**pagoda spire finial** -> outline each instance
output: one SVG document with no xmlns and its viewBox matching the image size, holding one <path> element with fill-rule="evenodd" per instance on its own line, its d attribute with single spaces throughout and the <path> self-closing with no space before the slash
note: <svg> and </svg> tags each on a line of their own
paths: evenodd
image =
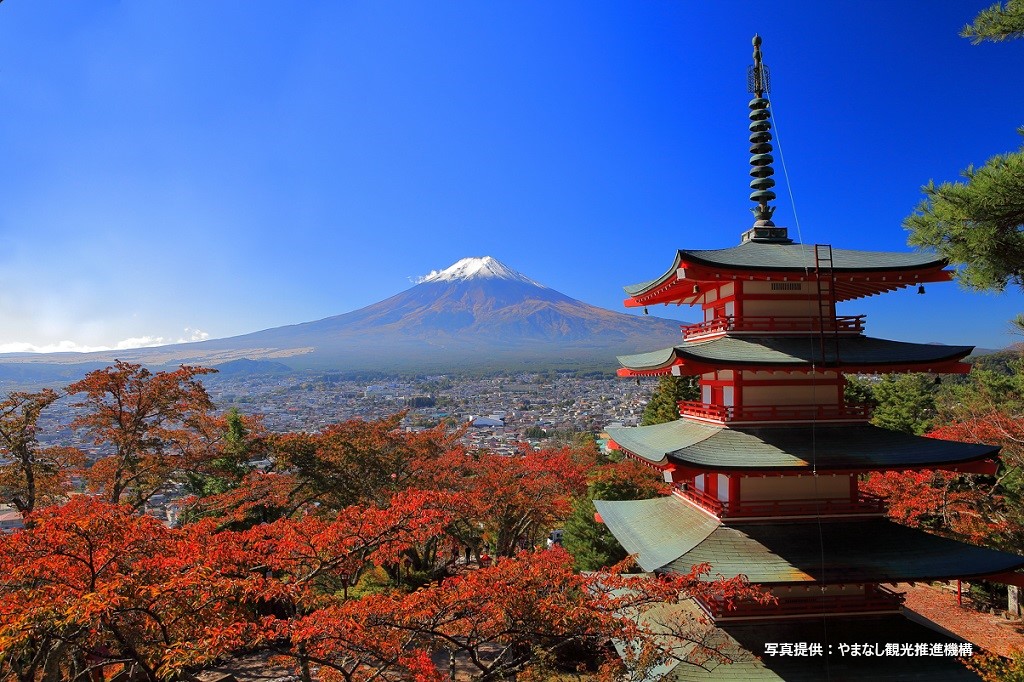
<svg viewBox="0 0 1024 682">
<path fill-rule="evenodd" d="M 774 175 L 771 139 L 772 141 L 769 105 L 769 100 L 764 96 L 770 92 L 770 75 L 768 67 L 762 63 L 761 47 L 761 37 L 755 34 L 753 41 L 754 50 L 753 55 L 754 64 L 748 68 L 748 89 L 755 97 L 749 102 L 751 167 L 750 174 L 753 179 L 749 184 L 753 191 L 748 198 L 758 204 L 752 211 L 755 217 L 754 227 L 773 227 L 772 216 L 776 208 L 767 204 L 777 197 L 771 189 L 776 183 L 770 176 Z"/>
</svg>

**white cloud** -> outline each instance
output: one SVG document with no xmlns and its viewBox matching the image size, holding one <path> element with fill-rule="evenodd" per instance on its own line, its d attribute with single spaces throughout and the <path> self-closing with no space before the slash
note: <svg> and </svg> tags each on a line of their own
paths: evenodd
<svg viewBox="0 0 1024 682">
<path fill-rule="evenodd" d="M 201 341 L 206 340 L 210 337 L 210 334 L 202 330 L 186 327 L 184 330 L 186 337 L 178 339 L 177 343 L 184 343 Z"/>
<path fill-rule="evenodd" d="M 28 342 L 14 342 L 0 343 L 0 353 L 59 353 L 66 352 L 81 353 L 154 347 L 176 343 L 186 343 L 205 340 L 209 338 L 209 333 L 196 329 L 185 327 L 184 336 L 175 340 L 159 336 L 148 335 L 128 338 L 118 341 L 112 345 L 99 345 L 93 346 L 79 343 L 69 340 L 65 340 L 55 343 L 36 344 Z"/>
</svg>

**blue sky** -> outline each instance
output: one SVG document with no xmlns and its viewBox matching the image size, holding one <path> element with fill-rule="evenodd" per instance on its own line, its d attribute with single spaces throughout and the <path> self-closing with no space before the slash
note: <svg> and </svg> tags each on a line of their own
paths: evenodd
<svg viewBox="0 0 1024 682">
<path fill-rule="evenodd" d="M 732 246 L 749 226 L 746 73 L 754 32 L 763 35 L 778 133 L 799 217 L 799 232 L 777 156 L 777 221 L 804 242 L 878 250 L 907 250 L 901 222 L 913 209 L 927 180 L 954 180 L 965 166 L 1019 147 L 1024 105 L 1024 41 L 974 46 L 956 34 L 988 1 L 741 2 L 199 2 L 5 0 L 0 6 L 0 350 L 102 347 L 231 335 L 348 312 L 401 291 L 416 277 L 469 256 L 490 255 L 542 283 L 594 304 L 622 311 L 622 286 L 664 273 L 676 249 Z M 846 304 L 841 313 L 867 313 L 872 336 L 1000 347 L 1022 339 L 1009 333 L 1007 320 L 1024 309 L 1018 289 L 1000 296 L 970 293 L 950 283 Z M 693 311 L 658 308 L 653 313 L 695 320 Z"/>
</svg>

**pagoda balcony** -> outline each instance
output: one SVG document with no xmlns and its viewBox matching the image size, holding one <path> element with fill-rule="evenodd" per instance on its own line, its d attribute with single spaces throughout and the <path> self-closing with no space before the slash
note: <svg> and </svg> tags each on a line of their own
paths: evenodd
<svg viewBox="0 0 1024 682">
<path fill-rule="evenodd" d="M 723 335 L 727 333 L 744 334 L 764 334 L 797 335 L 826 333 L 851 334 L 862 334 L 864 325 L 865 315 L 841 316 L 823 319 L 815 316 L 747 316 L 740 317 L 728 316 L 681 327 L 683 339 L 688 342 Z"/>
<path fill-rule="evenodd" d="M 674 494 L 690 502 L 721 519 L 746 520 L 780 517 L 807 516 L 874 515 L 884 515 L 886 511 L 885 501 L 878 497 L 859 491 L 855 500 L 848 498 L 809 498 L 788 500 L 746 501 L 724 501 L 688 486 L 675 488 Z"/>
<path fill-rule="evenodd" d="M 679 401 L 678 406 L 680 416 L 705 421 L 723 424 L 793 422 L 867 422 L 871 416 L 871 408 L 868 404 L 783 405 L 731 406 L 710 404 L 696 401 Z"/>
<path fill-rule="evenodd" d="M 878 585 L 869 587 L 864 594 L 848 595 L 816 595 L 804 597 L 791 597 L 779 598 L 776 602 L 762 604 L 750 601 L 735 601 L 728 605 L 725 601 L 712 598 L 694 600 L 706 614 L 717 622 L 787 618 L 831 616 L 842 616 L 850 614 L 883 613 L 897 612 L 902 608 L 905 598 L 903 594 Z"/>
</svg>

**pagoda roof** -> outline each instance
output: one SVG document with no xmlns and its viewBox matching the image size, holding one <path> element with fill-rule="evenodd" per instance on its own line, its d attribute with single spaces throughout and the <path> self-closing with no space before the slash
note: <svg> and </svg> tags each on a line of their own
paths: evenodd
<svg viewBox="0 0 1024 682">
<path fill-rule="evenodd" d="M 815 246 L 802 244 L 748 241 L 738 245 L 721 249 L 698 250 L 678 249 L 672 266 L 658 278 L 623 287 L 629 296 L 636 297 L 676 278 L 679 267 L 704 266 L 720 274 L 730 271 L 792 273 L 805 274 L 816 270 Z M 832 273 L 839 275 L 844 273 L 903 272 L 912 273 L 916 271 L 941 270 L 948 263 L 937 254 L 920 252 L 880 252 L 832 248 Z M 907 281 L 891 288 L 912 285 L 914 281 Z"/>
<path fill-rule="evenodd" d="M 888 366 L 920 366 L 921 370 L 935 368 L 960 360 L 973 350 L 973 346 L 951 346 L 902 342 L 861 336 L 843 336 L 828 339 L 824 346 L 817 337 L 723 336 L 714 339 L 685 342 L 677 346 L 650 352 L 617 357 L 627 376 L 633 373 L 663 373 L 674 365 L 682 365 L 683 374 L 696 374 L 711 370 L 732 367 L 760 367 L 806 369 L 812 364 L 867 369 L 883 369 Z"/>
<path fill-rule="evenodd" d="M 637 555 L 637 562 L 646 571 L 689 573 L 694 565 L 708 563 L 712 567 L 708 579 L 745 575 L 753 584 L 820 583 L 888 583 L 995 575 L 1024 567 L 1024 557 L 962 543 L 880 519 L 829 521 L 795 521 L 732 523 L 726 524 L 674 495 L 650 500 L 614 502 L 594 500 L 599 515 L 628 553 Z"/>
<path fill-rule="evenodd" d="M 842 680 L 873 680 L 879 682 L 962 682 L 981 679 L 955 657 L 924 655 L 850 655 L 849 645 L 871 646 L 872 654 L 886 651 L 886 645 L 941 645 L 964 641 L 898 614 L 823 619 L 819 618 L 738 623 L 721 623 L 707 628 L 702 640 L 729 656 L 731 663 L 708 661 L 701 665 L 687 664 L 685 656 L 693 651 L 694 644 L 676 644 L 671 638 L 665 641 L 679 655 L 646 679 L 652 682 L 657 679 L 667 682 L 709 682 L 713 681 L 762 682 L 785 680 L 792 682 L 816 682 L 827 679 Z M 640 616 L 644 624 L 669 631 L 675 623 L 696 627 L 700 620 L 699 608 L 691 601 L 682 601 L 675 604 L 665 604 Z M 766 643 L 785 643 L 822 644 L 822 655 L 766 655 Z"/>
<path fill-rule="evenodd" d="M 683 418 L 668 423 L 638 427 L 608 428 L 608 436 L 621 448 L 656 465 L 679 464 L 685 467 L 718 471 L 789 471 L 814 468 L 821 470 L 893 470 L 913 468 L 941 468 L 996 456 L 1000 448 L 995 446 L 927 438 L 865 424 L 837 425 L 795 425 L 760 427 L 730 427 L 701 423 Z"/>
</svg>

